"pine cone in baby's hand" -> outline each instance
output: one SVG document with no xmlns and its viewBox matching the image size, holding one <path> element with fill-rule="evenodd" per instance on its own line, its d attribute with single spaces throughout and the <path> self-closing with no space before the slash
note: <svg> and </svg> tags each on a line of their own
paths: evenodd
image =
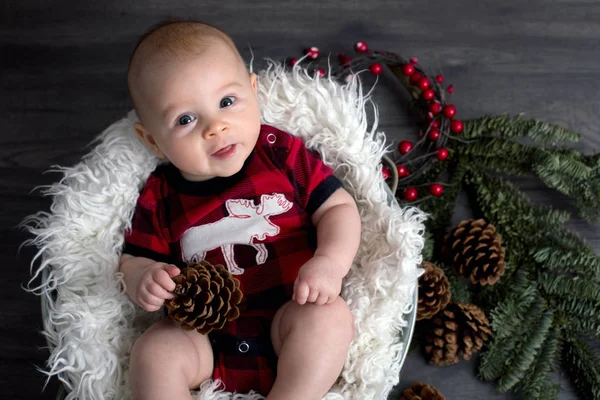
<svg viewBox="0 0 600 400">
<path fill-rule="evenodd" d="M 180 274 L 172 278 L 177 285 L 173 292 L 177 297 L 165 301 L 165 306 L 170 317 L 181 325 L 184 330 L 191 330 L 195 329 L 202 334 L 207 334 L 213 330 L 222 329 L 226 322 L 238 318 L 240 314 L 239 305 L 243 297 L 240 287 L 240 283 L 223 265 L 213 265 L 206 261 L 202 261 L 185 267 Z"/>
</svg>

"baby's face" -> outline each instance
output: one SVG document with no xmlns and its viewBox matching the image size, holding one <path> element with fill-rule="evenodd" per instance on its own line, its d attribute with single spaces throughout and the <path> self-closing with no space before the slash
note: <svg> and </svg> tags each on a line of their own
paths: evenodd
<svg viewBox="0 0 600 400">
<path fill-rule="evenodd" d="M 233 51 L 225 44 L 215 44 L 201 54 L 174 60 L 166 60 L 142 71 L 144 85 L 139 91 L 140 101 L 135 102 L 143 124 L 136 124 L 136 130 L 160 157 L 166 157 L 178 168 L 186 179 L 196 181 L 207 180 L 216 177 L 230 176 L 238 172 L 255 146 L 260 129 L 260 117 L 256 93 L 256 76 L 247 72 L 245 67 Z"/>
</svg>

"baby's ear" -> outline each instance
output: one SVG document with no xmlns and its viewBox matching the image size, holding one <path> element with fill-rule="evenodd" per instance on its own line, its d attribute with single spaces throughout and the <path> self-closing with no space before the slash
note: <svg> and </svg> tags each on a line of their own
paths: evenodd
<svg viewBox="0 0 600 400">
<path fill-rule="evenodd" d="M 134 124 L 134 128 L 136 133 L 142 140 L 159 158 L 164 159 L 166 156 L 159 147 L 151 133 L 147 131 L 145 127 L 139 122 Z"/>
</svg>

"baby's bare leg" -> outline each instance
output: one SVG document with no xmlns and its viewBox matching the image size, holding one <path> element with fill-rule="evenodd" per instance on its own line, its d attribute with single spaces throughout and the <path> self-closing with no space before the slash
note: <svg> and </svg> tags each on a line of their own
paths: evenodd
<svg viewBox="0 0 600 400">
<path fill-rule="evenodd" d="M 134 344 L 131 353 L 129 369 L 130 382 L 134 400 L 171 399 L 176 400 L 191 399 L 189 389 L 197 388 L 203 381 L 211 378 L 213 370 L 213 355 L 210 342 L 207 337 L 195 331 L 184 331 L 174 322 L 168 318 L 164 318 L 151 326 Z"/>
<path fill-rule="evenodd" d="M 274 348 L 279 357 L 278 363 L 277 378 L 266 400 L 320 400 L 333 385 L 340 374 L 346 358 L 349 345 L 354 335 L 352 314 L 343 299 L 339 298 L 330 304 L 320 306 L 312 304 L 299 305 L 294 302 L 286 303 L 277 313 L 273 321 L 271 333 Z"/>
</svg>

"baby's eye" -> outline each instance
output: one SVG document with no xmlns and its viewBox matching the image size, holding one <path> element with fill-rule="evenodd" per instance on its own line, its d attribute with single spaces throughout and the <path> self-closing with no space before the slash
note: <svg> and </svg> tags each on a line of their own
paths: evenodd
<svg viewBox="0 0 600 400">
<path fill-rule="evenodd" d="M 178 121 L 179 125 L 185 125 L 189 124 L 195 120 L 196 118 L 195 116 L 187 114 L 183 115 L 178 119 Z"/>
<path fill-rule="evenodd" d="M 235 101 L 235 97 L 229 96 L 225 97 L 220 101 L 220 108 L 223 108 L 231 106 Z"/>
</svg>

